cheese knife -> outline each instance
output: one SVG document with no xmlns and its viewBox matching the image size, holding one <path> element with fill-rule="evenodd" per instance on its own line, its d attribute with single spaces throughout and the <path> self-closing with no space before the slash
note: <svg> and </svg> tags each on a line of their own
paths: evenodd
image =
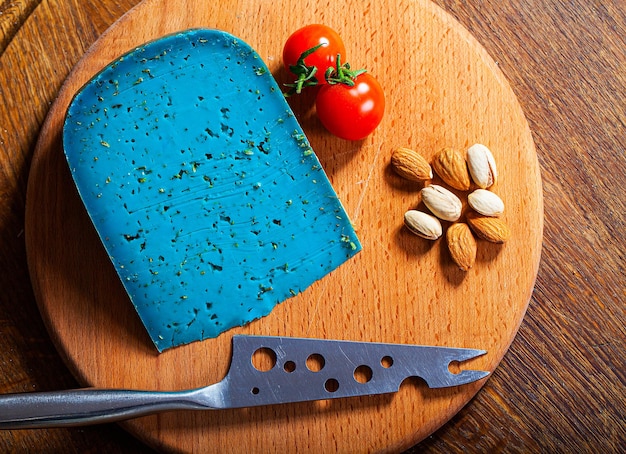
<svg viewBox="0 0 626 454">
<path fill-rule="evenodd" d="M 221 382 L 202 388 L 182 391 L 144 391 L 89 388 L 61 391 L 8 394 L 0 396 L 0 429 L 35 428 L 88 425 L 123 420 L 165 411 L 222 409 L 237 408 L 390 393 L 397 392 L 402 382 L 409 377 L 421 377 L 430 388 L 462 386 L 487 377 L 490 372 L 477 370 L 463 370 L 454 374 L 450 369 L 451 363 L 462 362 L 486 354 L 484 350 L 445 347 L 284 337 L 235 335 L 232 340 L 232 357 L 229 371 Z"/>
</svg>

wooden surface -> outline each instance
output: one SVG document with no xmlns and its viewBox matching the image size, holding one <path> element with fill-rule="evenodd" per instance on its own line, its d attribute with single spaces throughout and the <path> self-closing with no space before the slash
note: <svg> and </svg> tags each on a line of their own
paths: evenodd
<svg viewBox="0 0 626 454">
<path fill-rule="evenodd" d="M 530 123 L 541 164 L 545 199 L 545 233 L 543 254 L 533 298 L 519 332 L 503 362 L 474 400 L 441 429 L 413 449 L 417 452 L 485 451 L 618 452 L 626 441 L 624 387 L 624 196 L 618 189 L 625 187 L 624 120 L 623 106 L 626 20 L 621 2 L 604 2 L 600 7 L 581 2 L 505 2 L 487 1 L 472 5 L 459 2 L 445 7 L 485 46 L 511 84 Z M 37 5 L 26 2 L 0 3 L 0 49 L 5 49 L 0 59 L 0 102 L 1 188 L 0 223 L 3 235 L 1 261 L 3 265 L 0 328 L 3 340 L 0 391 L 7 392 L 69 388 L 77 384 L 54 350 L 37 309 L 28 277 L 24 246 L 24 212 L 28 168 L 43 119 L 69 70 L 101 32 L 134 3 L 104 1 L 98 5 L 45 1 Z M 91 428 L 0 432 L 0 450 L 16 452 L 140 452 L 148 449 L 114 425 Z"/>
<path fill-rule="evenodd" d="M 536 277 L 541 247 L 543 212 L 539 166 L 530 131 L 517 100 L 498 68 L 477 42 L 456 21 L 430 2 L 390 1 L 366 13 L 377 25 L 339 20 L 336 13 L 319 18 L 312 11 L 302 13 L 298 23 L 276 12 L 276 1 L 221 2 L 148 0 L 129 12 L 97 41 L 64 83 L 42 129 L 31 166 L 26 205 L 26 247 L 35 295 L 52 337 L 81 384 L 103 388 L 190 389 L 219 381 L 227 372 L 232 334 L 239 333 L 483 348 L 488 354 L 463 366 L 493 371 L 510 345 L 525 312 Z M 207 26 L 229 31 L 253 46 L 280 80 L 282 44 L 296 27 L 322 20 L 347 37 L 372 36 L 349 45 L 351 60 L 371 69 L 387 92 L 388 112 L 375 134 L 360 144 L 333 139 L 305 107 L 306 98 L 292 100 L 296 113 L 356 228 L 363 245 L 362 253 L 302 293 L 275 308 L 267 317 L 213 339 L 156 354 L 128 300 L 84 212 L 70 180 L 59 137 L 68 104 L 76 90 L 114 58 L 147 41 L 185 28 Z M 364 451 L 404 450 L 434 432 L 472 398 L 484 381 L 457 388 L 436 390 L 407 385 L 397 395 L 218 412 L 169 413 L 127 422 L 124 427 L 151 445 L 168 450 L 234 452 L 283 452 L 288 445 L 296 452 L 350 452 L 357 442 Z M 402 228 L 403 212 L 419 205 L 419 185 L 406 183 L 388 169 L 392 150 L 405 145 L 429 155 L 448 145 L 463 150 L 477 141 L 486 143 L 494 152 L 500 178 L 494 189 L 506 203 L 504 218 L 511 228 L 511 240 L 502 246 L 480 241 L 477 262 L 469 273 L 460 272 L 447 256 L 443 240 L 434 244 L 416 237 Z M 299 0 L 281 0 L 278 10 L 296 10 Z M 349 2 L 334 1 L 335 11 L 349 10 Z M 395 69 L 403 65 L 405 74 L 400 78 Z"/>
</svg>

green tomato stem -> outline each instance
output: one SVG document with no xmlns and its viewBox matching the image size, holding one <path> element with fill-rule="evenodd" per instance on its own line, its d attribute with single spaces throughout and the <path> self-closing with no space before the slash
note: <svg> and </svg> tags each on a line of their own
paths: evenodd
<svg viewBox="0 0 626 454">
<path fill-rule="evenodd" d="M 292 73 L 297 76 L 296 82 L 285 84 L 285 86 L 292 88 L 284 96 L 290 96 L 294 94 L 300 94 L 305 87 L 317 85 L 317 80 L 315 76 L 318 70 L 317 66 L 310 66 L 306 64 L 304 59 L 319 49 L 325 43 L 321 43 L 302 53 L 298 59 L 295 65 L 290 65 L 289 68 Z"/>
<path fill-rule="evenodd" d="M 337 54 L 336 63 L 336 68 L 328 68 L 325 74 L 325 78 L 328 84 L 332 85 L 339 84 L 343 84 L 351 87 L 354 86 L 356 77 L 366 72 L 366 69 L 352 70 L 348 62 L 341 66 L 341 58 L 340 54 Z"/>
<path fill-rule="evenodd" d="M 289 69 L 297 78 L 295 82 L 284 85 L 291 88 L 284 96 L 288 97 L 295 94 L 300 94 L 304 88 L 317 85 L 318 82 L 315 76 L 318 70 L 317 66 L 309 66 L 304 61 L 304 59 L 319 49 L 325 43 L 321 43 L 302 53 L 298 59 L 295 65 L 290 65 Z M 355 85 L 355 78 L 367 71 L 365 69 L 351 70 L 349 63 L 341 64 L 341 55 L 337 53 L 336 64 L 335 68 L 329 67 L 324 75 L 327 83 L 331 85 L 339 84 L 343 84 L 351 87 Z"/>
</svg>

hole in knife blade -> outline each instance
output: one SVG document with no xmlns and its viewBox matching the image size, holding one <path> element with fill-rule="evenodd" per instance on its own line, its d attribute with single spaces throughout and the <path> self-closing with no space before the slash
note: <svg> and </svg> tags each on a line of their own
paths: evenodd
<svg viewBox="0 0 626 454">
<path fill-rule="evenodd" d="M 270 348 L 263 347 L 256 350 L 253 354 L 251 360 L 253 365 L 255 369 L 262 372 L 266 372 L 272 369 L 276 364 L 276 353 Z"/>
<path fill-rule="evenodd" d="M 259 393 L 260 391 L 258 387 L 254 387 L 251 389 L 251 393 L 254 395 L 260 394 Z"/>
<path fill-rule="evenodd" d="M 319 354 L 310 354 L 306 361 L 306 365 L 309 370 L 313 372 L 319 372 L 324 368 L 325 364 L 325 360 L 323 356 Z"/>
<path fill-rule="evenodd" d="M 364 384 L 369 382 L 372 378 L 373 373 L 371 368 L 366 365 L 359 365 L 354 371 L 353 375 L 355 380 L 359 383 Z"/>
<path fill-rule="evenodd" d="M 286 361 L 283 367 L 286 372 L 290 373 L 295 371 L 296 367 L 296 366 L 295 362 L 291 361 Z"/>
<path fill-rule="evenodd" d="M 451 361 L 448 366 L 448 369 L 451 374 L 456 374 L 454 375 L 461 373 L 462 369 L 461 371 L 460 362 L 458 361 Z"/>
<path fill-rule="evenodd" d="M 324 385 L 325 389 L 329 392 L 332 393 L 336 392 L 339 388 L 339 383 L 335 378 L 331 378 L 327 380 L 326 381 Z"/>
<path fill-rule="evenodd" d="M 410 376 L 401 381 L 400 389 L 408 387 L 419 389 L 427 389 L 428 385 L 426 381 L 422 378 L 417 376 Z"/>
<path fill-rule="evenodd" d="M 381 360 L 381 366 L 384 368 L 390 368 L 393 364 L 393 358 L 390 356 L 384 356 Z"/>
</svg>

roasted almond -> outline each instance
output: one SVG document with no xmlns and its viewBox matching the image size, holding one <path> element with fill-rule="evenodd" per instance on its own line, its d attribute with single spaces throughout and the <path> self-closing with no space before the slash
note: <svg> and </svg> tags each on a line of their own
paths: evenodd
<svg viewBox="0 0 626 454">
<path fill-rule="evenodd" d="M 493 217 L 484 216 L 473 213 L 468 213 L 467 218 L 468 224 L 472 230 L 479 238 L 495 243 L 505 243 L 510 237 L 510 230 L 507 224 L 502 219 Z"/>
<path fill-rule="evenodd" d="M 401 147 L 392 152 L 391 161 L 392 166 L 397 174 L 406 179 L 413 181 L 422 181 L 432 179 L 433 175 L 432 168 L 426 159 L 419 153 L 410 149 Z"/>
<path fill-rule="evenodd" d="M 462 271 L 467 271 L 474 265 L 476 257 L 477 249 L 476 241 L 468 225 L 464 223 L 455 223 L 449 227 L 446 233 L 446 238 L 449 251 L 452 259 Z"/>
<path fill-rule="evenodd" d="M 455 194 L 443 187 L 438 185 L 430 185 L 425 187 L 421 191 L 422 199 L 427 208 L 437 217 L 440 219 L 453 222 L 458 220 L 462 211 L 462 202 Z"/>
<path fill-rule="evenodd" d="M 493 192 L 483 189 L 477 189 L 468 195 L 468 204 L 477 212 L 486 216 L 496 217 L 502 214 L 504 210 L 504 204 L 500 197 Z"/>
<path fill-rule="evenodd" d="M 425 239 L 435 240 L 442 236 L 442 226 L 439 219 L 427 213 L 416 210 L 408 210 L 404 216 L 404 222 L 409 231 Z"/>
<path fill-rule="evenodd" d="M 480 144 L 476 144 L 467 149 L 467 163 L 469 171 L 473 181 L 481 188 L 485 189 L 496 183 L 498 176 L 495 160 L 492 153 L 485 145 Z"/>
<path fill-rule="evenodd" d="M 432 161 L 432 166 L 436 174 L 446 183 L 450 186 L 456 189 L 465 191 L 470 188 L 470 178 L 464 156 L 460 152 L 455 149 L 447 147 L 439 151 L 434 157 Z"/>
</svg>

